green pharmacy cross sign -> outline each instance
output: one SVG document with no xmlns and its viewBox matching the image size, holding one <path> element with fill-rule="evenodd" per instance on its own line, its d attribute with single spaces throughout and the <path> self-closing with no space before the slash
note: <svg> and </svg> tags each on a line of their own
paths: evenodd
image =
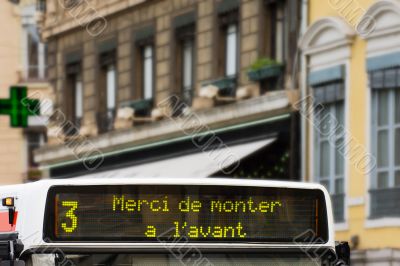
<svg viewBox="0 0 400 266">
<path fill-rule="evenodd" d="M 0 99 L 0 115 L 10 115 L 10 123 L 11 127 L 28 127 L 28 116 L 35 116 L 40 115 L 40 101 L 33 99 L 27 99 L 27 87 L 17 87 L 15 86 L 10 88 L 10 99 Z"/>
</svg>

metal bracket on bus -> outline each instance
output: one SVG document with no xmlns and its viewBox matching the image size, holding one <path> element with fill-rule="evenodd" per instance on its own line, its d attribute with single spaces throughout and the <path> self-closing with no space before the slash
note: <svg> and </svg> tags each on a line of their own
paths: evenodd
<svg viewBox="0 0 400 266">
<path fill-rule="evenodd" d="M 15 215 L 15 207 L 11 207 L 13 208 L 9 208 L 9 223 L 12 227 L 14 225 Z"/>
<path fill-rule="evenodd" d="M 349 242 L 336 242 L 335 249 L 338 260 L 339 261 L 342 263 L 337 265 L 340 265 L 349 266 L 350 264 L 350 247 L 348 243 Z"/>
<path fill-rule="evenodd" d="M 9 266 L 7 265 L 16 266 L 22 266 L 26 264 L 22 261 L 17 260 L 24 248 L 24 246 L 21 241 L 21 240 L 18 239 L 18 233 L 6 233 L 4 234 L 0 234 L 0 266 Z"/>
</svg>

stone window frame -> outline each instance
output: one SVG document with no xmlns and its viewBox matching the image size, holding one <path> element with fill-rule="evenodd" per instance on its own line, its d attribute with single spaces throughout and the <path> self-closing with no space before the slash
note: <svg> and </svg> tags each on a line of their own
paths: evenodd
<svg viewBox="0 0 400 266">
<path fill-rule="evenodd" d="M 148 46 L 152 46 L 153 62 L 153 80 L 155 81 L 156 73 L 156 64 L 157 60 L 156 55 L 157 49 L 155 40 L 156 36 L 155 25 L 151 24 L 134 30 L 132 34 L 133 39 L 132 42 L 133 47 L 132 51 L 133 69 L 132 67 L 133 73 L 132 77 L 133 79 L 132 85 L 133 91 L 133 100 L 136 101 L 144 100 L 144 92 L 143 75 L 144 61 L 143 57 L 144 47 Z M 153 82 L 153 97 L 152 101 L 153 103 L 156 96 L 156 83 L 157 82 Z"/>
<path fill-rule="evenodd" d="M 194 96 L 196 84 L 196 65 L 197 57 L 196 59 L 197 33 L 197 25 L 196 21 L 197 15 L 197 10 L 192 10 L 181 15 L 174 17 L 172 22 L 173 26 L 173 40 L 174 38 L 172 64 L 175 68 L 172 75 L 173 93 L 178 94 L 182 101 L 186 104 L 191 105 Z M 192 83 L 190 88 L 185 88 L 184 86 L 183 61 L 183 49 L 186 42 L 191 42 L 192 50 L 192 62 L 191 81 Z"/>
<path fill-rule="evenodd" d="M 282 63 L 285 61 L 285 47 L 284 43 L 285 31 L 285 9 L 288 2 L 286 1 L 265 0 L 263 3 L 263 21 L 266 26 L 262 33 L 262 43 L 261 50 L 263 54 L 272 59 L 274 59 Z M 277 12 L 279 8 L 282 8 L 283 17 L 281 18 L 282 20 L 282 52 L 281 57 L 283 58 L 278 58 L 276 49 L 277 43 L 277 35 L 275 34 L 275 30 L 277 26 L 276 23 L 278 21 Z"/>
<path fill-rule="evenodd" d="M 100 134 L 108 132 L 114 130 L 114 120 L 115 120 L 118 103 L 117 101 L 118 97 L 118 73 L 117 69 L 118 53 L 118 41 L 117 37 L 113 35 L 114 36 L 109 36 L 97 42 L 97 49 L 96 54 L 97 58 L 96 79 L 98 89 L 96 94 L 97 100 L 97 107 L 96 109 L 97 113 L 96 117 L 97 121 L 97 126 Z M 109 110 L 107 104 L 108 101 L 107 96 L 107 80 L 108 66 L 113 65 L 115 68 L 115 107 L 113 110 Z"/>
<path fill-rule="evenodd" d="M 240 25 L 240 4 L 236 6 L 233 5 L 225 9 L 217 7 L 216 22 L 217 27 L 216 28 L 215 55 L 217 59 L 216 62 L 216 78 L 226 78 L 226 41 L 226 33 L 228 26 L 232 24 L 236 24 L 237 26 L 236 30 L 237 34 L 237 41 L 236 48 L 237 52 L 236 65 L 237 66 L 235 79 L 239 75 L 240 71 L 240 34 L 241 30 Z M 224 2 L 220 3 L 223 4 Z"/>
<path fill-rule="evenodd" d="M 73 123 L 74 127 L 72 128 L 64 128 L 64 133 L 71 135 L 75 135 L 79 133 L 74 129 L 79 129 L 82 123 L 83 116 L 84 112 L 84 105 L 83 82 L 83 77 L 82 73 L 83 67 L 83 59 L 82 50 L 78 48 L 71 50 L 67 51 L 64 55 L 64 64 L 65 78 L 64 85 L 66 89 L 64 93 L 65 97 L 65 111 L 67 118 Z M 82 102 L 82 117 L 78 118 L 76 115 L 76 94 L 75 88 L 76 80 L 79 76 L 82 84 L 82 94 L 81 98 Z"/>
</svg>

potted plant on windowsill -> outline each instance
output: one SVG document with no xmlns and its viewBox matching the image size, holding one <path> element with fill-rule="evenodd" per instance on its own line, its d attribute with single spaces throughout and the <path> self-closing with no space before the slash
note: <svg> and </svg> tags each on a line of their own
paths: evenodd
<svg viewBox="0 0 400 266">
<path fill-rule="evenodd" d="M 236 89 L 237 78 L 234 74 L 234 76 L 229 76 L 215 80 L 207 82 L 204 85 L 203 83 L 204 86 L 208 85 L 212 85 L 217 87 L 221 96 L 233 96 Z"/>
<path fill-rule="evenodd" d="M 268 58 L 261 58 L 257 60 L 251 65 L 251 66 L 248 72 L 248 76 L 251 81 L 258 81 L 263 80 L 281 75 L 283 69 L 283 65 L 280 63 L 272 59 Z"/>
</svg>

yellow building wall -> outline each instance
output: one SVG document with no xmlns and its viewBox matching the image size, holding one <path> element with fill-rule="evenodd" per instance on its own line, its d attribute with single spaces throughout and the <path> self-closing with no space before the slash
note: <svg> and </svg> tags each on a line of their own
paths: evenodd
<svg viewBox="0 0 400 266">
<path fill-rule="evenodd" d="M 348 224 L 348 230 L 336 232 L 336 240 L 350 241 L 351 236 L 359 235 L 360 240 L 358 249 L 376 249 L 389 247 L 394 248 L 400 248 L 400 223 L 398 227 L 376 228 L 366 228 L 368 184 L 369 176 L 362 173 L 356 169 L 354 164 L 347 162 L 349 169 L 347 179 L 348 184 L 347 191 L 347 198 L 364 198 L 364 205 L 349 207 L 347 220 Z M 348 100 L 349 102 L 349 114 L 348 112 L 349 122 L 347 126 L 352 138 L 369 150 L 368 125 L 370 123 L 369 110 L 367 81 L 366 64 L 366 43 L 360 36 L 356 36 L 353 44 L 351 48 L 352 55 L 350 61 L 350 76 L 347 77 L 350 83 L 349 87 L 350 91 Z M 344 0 L 340 1 L 334 0 L 310 0 L 309 9 L 309 25 L 319 19 L 329 16 L 339 16 L 343 18 L 341 11 L 337 9 L 331 3 L 345 2 L 351 4 L 353 7 L 358 6 L 365 10 L 376 1 L 368 0 Z M 353 146 L 349 146 L 350 150 L 355 148 L 356 142 L 352 142 Z"/>
<path fill-rule="evenodd" d="M 0 30 L 1 34 L 0 41 L 0 98 L 9 98 L 9 87 L 18 82 L 18 72 L 21 68 L 21 24 L 18 12 L 18 8 L 13 4 L 8 1 L 0 1 Z M 0 185 L 7 184 L 18 183 L 22 182 L 22 174 L 24 163 L 24 142 L 21 129 L 11 129 L 8 116 L 0 116 Z"/>
</svg>

